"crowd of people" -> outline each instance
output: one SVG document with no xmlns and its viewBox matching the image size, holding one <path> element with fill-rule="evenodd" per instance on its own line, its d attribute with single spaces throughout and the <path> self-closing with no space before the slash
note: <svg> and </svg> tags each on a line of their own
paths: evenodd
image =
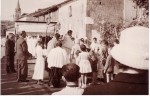
<svg viewBox="0 0 150 100">
<path fill-rule="evenodd" d="M 72 30 L 69 30 L 67 34 L 64 37 L 57 33 L 54 36 L 45 46 L 41 38 L 38 40 L 35 46 L 35 51 L 36 61 L 33 74 L 32 79 L 37 80 L 37 84 L 43 84 L 44 78 L 44 71 L 46 67 L 49 73 L 49 77 L 48 86 L 59 87 L 62 78 L 66 83 L 66 87 L 59 92 L 53 93 L 54 95 L 63 94 L 73 94 L 80 95 L 78 94 L 92 95 L 96 95 L 101 94 L 105 95 L 118 94 L 148 94 L 148 63 L 149 59 L 148 50 L 148 32 L 149 28 L 137 26 L 134 27 L 128 28 L 122 31 L 121 35 L 119 40 L 114 40 L 114 43 L 110 45 L 107 41 L 103 41 L 99 44 L 96 37 L 93 38 L 92 43 L 89 44 L 87 39 L 81 38 L 74 39 L 72 36 Z M 32 58 L 33 55 L 29 52 L 28 46 L 26 40 L 25 41 L 26 36 L 26 32 L 22 31 L 19 35 L 19 37 L 16 42 L 16 47 L 14 41 L 14 34 L 10 33 L 6 42 L 6 53 L 7 65 L 6 69 L 7 73 L 16 72 L 17 69 L 17 82 L 27 82 L 30 80 L 27 80 L 28 70 L 27 60 Z M 98 75 L 99 73 L 104 77 L 105 81 L 104 85 L 97 83 Z M 87 83 L 89 72 L 90 74 L 91 80 L 90 84 Z M 12 66 L 14 62 L 14 55 L 16 60 L 16 71 L 14 66 Z"/>
</svg>

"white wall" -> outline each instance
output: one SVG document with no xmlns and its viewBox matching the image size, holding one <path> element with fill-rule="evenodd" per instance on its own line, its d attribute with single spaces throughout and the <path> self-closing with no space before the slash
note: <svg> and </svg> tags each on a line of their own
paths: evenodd
<svg viewBox="0 0 150 100">
<path fill-rule="evenodd" d="M 69 29 L 73 30 L 73 36 L 75 37 L 79 36 L 77 37 L 82 36 L 87 36 L 85 35 L 86 33 L 86 28 L 84 19 L 86 15 L 86 0 L 76 0 L 60 7 L 59 10 L 59 15 L 58 13 L 59 18 L 58 18 L 61 25 L 61 29 L 60 27 L 59 33 L 63 35 L 66 34 Z M 73 7 L 72 8 L 72 17 L 69 17 L 69 6 Z"/>
<path fill-rule="evenodd" d="M 27 17 L 22 17 L 24 18 L 20 18 L 19 21 L 27 21 Z"/>
<path fill-rule="evenodd" d="M 20 32 L 24 30 L 24 31 L 29 32 L 42 32 L 40 33 L 45 32 L 46 32 L 46 29 L 48 33 L 49 32 L 55 31 L 54 30 L 54 26 L 50 24 L 49 26 L 45 23 L 33 23 L 21 22 L 17 22 L 16 21 L 15 26 L 17 30 L 17 32 Z M 47 28 L 48 26 L 48 31 Z"/>
</svg>

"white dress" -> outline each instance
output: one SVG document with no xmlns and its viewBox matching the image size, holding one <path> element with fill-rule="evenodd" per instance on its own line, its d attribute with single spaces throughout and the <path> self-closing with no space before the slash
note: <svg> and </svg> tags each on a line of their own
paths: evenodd
<svg viewBox="0 0 150 100">
<path fill-rule="evenodd" d="M 76 60 L 77 56 L 76 53 L 78 50 L 81 51 L 80 46 L 79 44 L 75 44 L 72 48 L 71 53 L 74 57 Z"/>
<path fill-rule="evenodd" d="M 31 38 L 30 42 L 31 40 L 31 43 L 32 55 L 33 56 L 35 57 L 36 53 L 36 43 L 37 43 L 36 39 Z"/>
<path fill-rule="evenodd" d="M 74 63 L 78 62 L 76 61 L 78 56 L 76 53 L 78 52 L 76 51 L 81 51 L 80 46 L 79 44 L 75 44 L 72 48 L 71 53 L 72 56 L 73 54 L 73 58 L 71 59 L 73 63 Z"/>
<path fill-rule="evenodd" d="M 45 61 L 43 55 L 43 50 L 41 46 L 37 46 L 36 49 L 36 53 L 37 57 L 34 69 L 34 73 L 32 79 L 39 80 L 41 79 L 42 81 L 44 77 L 44 75 Z"/>
<path fill-rule="evenodd" d="M 69 63 L 69 59 L 67 55 L 67 52 L 63 49 L 60 47 L 55 47 L 57 48 L 53 48 L 48 54 L 48 60 L 47 58 L 48 66 L 49 68 L 53 67 L 62 68 L 62 66 L 68 63 Z"/>
<path fill-rule="evenodd" d="M 33 55 L 32 42 L 32 37 L 27 37 L 27 42 L 29 54 L 30 53 Z"/>
<path fill-rule="evenodd" d="M 52 39 L 52 40 L 49 41 L 47 47 L 47 54 L 54 48 L 55 48 L 57 40 L 54 36 Z"/>
<path fill-rule="evenodd" d="M 1 57 L 2 59 L 5 55 L 5 46 L 6 38 L 2 38 L 1 36 L 1 42 L 0 40 L 1 46 Z"/>
<path fill-rule="evenodd" d="M 65 35 L 62 43 L 62 46 L 66 51 L 68 55 L 69 57 L 70 55 L 71 51 L 73 44 L 74 46 L 74 41 L 72 41 L 70 36 L 69 35 Z"/>
<path fill-rule="evenodd" d="M 80 73 L 88 73 L 92 72 L 91 66 L 88 58 L 89 58 L 89 53 L 87 52 L 81 52 L 78 57 L 77 60 L 77 64 L 79 65 L 80 69 Z"/>
</svg>

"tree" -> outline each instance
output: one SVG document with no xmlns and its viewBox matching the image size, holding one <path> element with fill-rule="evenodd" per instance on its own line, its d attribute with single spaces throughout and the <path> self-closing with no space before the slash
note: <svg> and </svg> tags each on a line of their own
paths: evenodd
<svg viewBox="0 0 150 100">
<path fill-rule="evenodd" d="M 136 17 L 137 15 L 136 20 L 139 21 L 140 23 L 143 22 L 148 23 L 149 21 L 148 22 L 149 18 L 149 0 L 133 0 L 134 4 L 135 3 L 137 11 L 137 13 Z"/>
<path fill-rule="evenodd" d="M 149 8 L 149 0 L 133 0 L 133 2 L 135 2 L 138 7 L 141 8 L 145 8 L 147 11 Z"/>
<path fill-rule="evenodd" d="M 120 35 L 120 33 L 121 29 L 122 31 L 123 25 L 122 23 L 114 24 L 110 22 L 105 22 L 103 26 L 103 33 L 101 34 L 102 38 L 102 41 L 107 41 L 108 43 L 108 45 L 113 45 L 114 40 L 119 39 Z"/>
</svg>

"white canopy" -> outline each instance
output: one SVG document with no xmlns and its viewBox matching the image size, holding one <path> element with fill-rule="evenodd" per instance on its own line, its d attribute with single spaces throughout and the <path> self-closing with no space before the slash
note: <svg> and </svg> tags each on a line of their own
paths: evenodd
<svg viewBox="0 0 150 100">
<path fill-rule="evenodd" d="M 37 22 L 23 21 L 18 21 L 15 23 L 15 27 L 18 33 L 19 32 L 23 31 L 30 32 L 36 32 L 40 33 L 38 32 L 45 33 L 46 31 L 46 29 L 48 33 L 53 32 L 54 32 L 55 28 L 55 23 L 51 23 L 48 25 L 47 26 L 46 22 Z"/>
</svg>

